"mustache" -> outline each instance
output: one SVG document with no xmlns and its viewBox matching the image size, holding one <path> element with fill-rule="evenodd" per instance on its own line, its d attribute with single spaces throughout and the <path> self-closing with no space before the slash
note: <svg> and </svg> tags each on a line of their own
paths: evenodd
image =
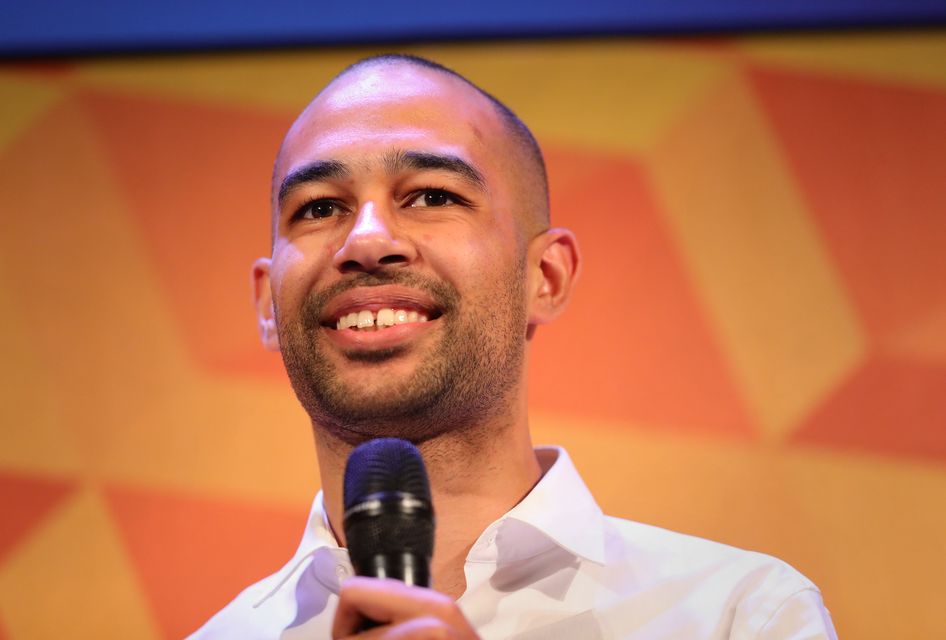
<svg viewBox="0 0 946 640">
<path fill-rule="evenodd" d="M 445 282 L 423 276 L 414 272 L 397 269 L 389 269 L 367 273 L 361 272 L 334 283 L 320 290 L 311 292 L 303 302 L 300 314 L 303 326 L 307 331 L 318 328 L 326 305 L 335 297 L 351 289 L 365 287 L 388 285 L 398 285 L 420 290 L 425 292 L 443 312 L 450 312 L 458 306 L 460 296 L 453 286 Z"/>
</svg>

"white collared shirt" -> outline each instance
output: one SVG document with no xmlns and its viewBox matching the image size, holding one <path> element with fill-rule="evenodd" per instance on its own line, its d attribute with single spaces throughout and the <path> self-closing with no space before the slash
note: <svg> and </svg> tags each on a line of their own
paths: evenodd
<svg viewBox="0 0 946 640">
<path fill-rule="evenodd" d="M 456 603 L 483 638 L 527 640 L 778 639 L 837 639 L 817 587 L 788 565 L 772 557 L 665 530 L 603 515 L 564 449 L 537 449 L 545 474 L 528 496 L 481 534 L 465 560 L 466 591 Z M 278 572 L 247 589 L 192 636 L 191 640 L 226 639 L 329 639 L 340 583 L 353 573 L 346 549 L 339 547 L 327 523 L 320 492 L 315 499 L 303 539 L 293 559 Z"/>
</svg>

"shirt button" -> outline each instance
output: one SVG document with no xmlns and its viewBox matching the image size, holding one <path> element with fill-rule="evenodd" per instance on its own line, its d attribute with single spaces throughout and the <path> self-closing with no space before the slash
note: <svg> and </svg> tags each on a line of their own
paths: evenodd
<svg viewBox="0 0 946 640">
<path fill-rule="evenodd" d="M 335 573 L 339 580 L 343 580 L 350 576 L 348 568 L 341 564 L 336 566 Z"/>
</svg>

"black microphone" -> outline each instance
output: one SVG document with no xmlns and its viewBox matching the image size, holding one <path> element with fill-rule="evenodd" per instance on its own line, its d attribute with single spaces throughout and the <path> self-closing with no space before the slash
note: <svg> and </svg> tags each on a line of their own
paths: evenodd
<svg viewBox="0 0 946 640">
<path fill-rule="evenodd" d="M 369 441 L 355 448 L 347 460 L 344 482 L 344 531 L 352 564 L 356 574 L 362 576 L 398 579 L 410 585 L 428 587 L 430 582 L 429 565 L 433 550 L 434 519 L 427 473 L 420 453 L 415 446 L 403 439 L 383 438 Z"/>
</svg>

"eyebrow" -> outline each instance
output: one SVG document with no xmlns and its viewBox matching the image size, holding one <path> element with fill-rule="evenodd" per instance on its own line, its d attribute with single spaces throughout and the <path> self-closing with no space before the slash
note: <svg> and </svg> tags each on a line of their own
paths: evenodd
<svg viewBox="0 0 946 640">
<path fill-rule="evenodd" d="M 455 173 L 472 185 L 482 190 L 486 190 L 486 182 L 482 175 L 474 166 L 457 156 L 414 151 L 399 151 L 391 154 L 385 158 L 385 166 L 390 173 L 395 174 L 405 169 L 422 170 L 441 170 Z"/>
<path fill-rule="evenodd" d="M 278 201 L 283 201 L 290 192 L 300 185 L 306 183 L 347 177 L 350 173 L 349 169 L 344 163 L 334 160 L 326 160 L 309 163 L 292 171 L 281 182 L 278 193 Z"/>
<path fill-rule="evenodd" d="M 482 175 L 474 166 L 457 156 L 415 151 L 395 151 L 385 156 L 383 161 L 386 171 L 393 175 L 405 170 L 442 170 L 456 174 L 476 188 L 486 191 L 486 182 Z M 347 165 L 337 160 L 323 160 L 310 163 L 291 171 L 281 182 L 278 192 L 278 201 L 282 202 L 292 191 L 302 184 L 349 177 L 351 172 Z"/>
</svg>

